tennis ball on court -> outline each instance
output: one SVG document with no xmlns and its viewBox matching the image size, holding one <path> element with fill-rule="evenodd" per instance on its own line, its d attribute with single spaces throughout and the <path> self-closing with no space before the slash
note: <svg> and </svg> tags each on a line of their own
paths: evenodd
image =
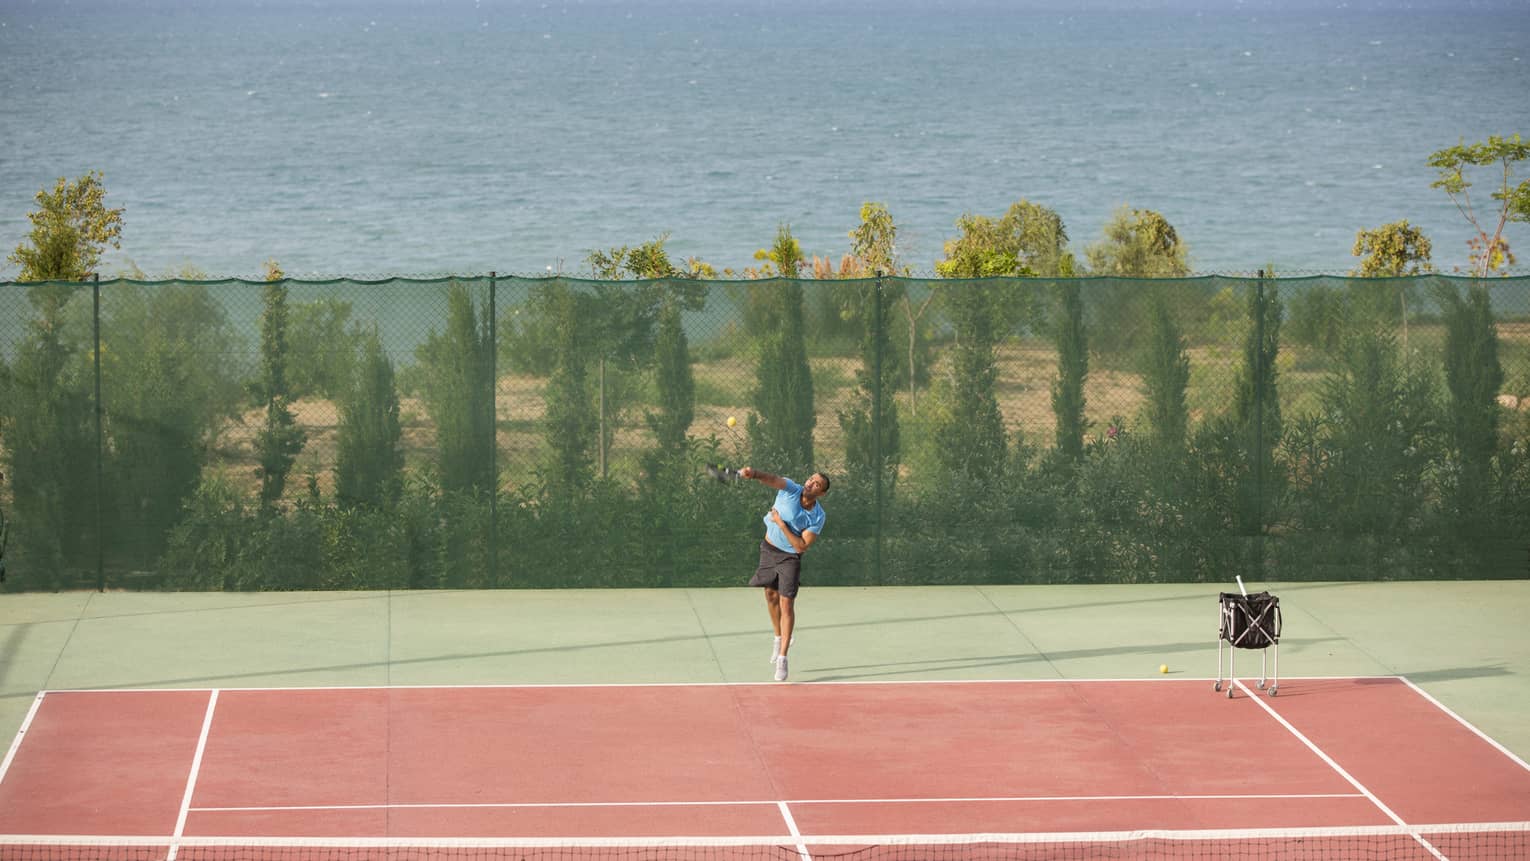
<svg viewBox="0 0 1530 861">
<path fill-rule="evenodd" d="M 737 423 L 737 419 L 733 416 L 729 416 L 726 421 L 727 427 L 734 427 Z"/>
<path fill-rule="evenodd" d="M 1165 674 L 1169 672 L 1169 668 L 1168 668 L 1167 664 L 1161 664 L 1159 668 L 1159 672 Z"/>
</svg>

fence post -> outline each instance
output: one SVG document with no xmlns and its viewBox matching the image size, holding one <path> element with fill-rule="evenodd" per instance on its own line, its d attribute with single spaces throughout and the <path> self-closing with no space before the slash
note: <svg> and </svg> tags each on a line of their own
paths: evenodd
<svg viewBox="0 0 1530 861">
<path fill-rule="evenodd" d="M 491 479 L 489 505 L 490 518 L 488 540 L 489 581 L 496 588 L 500 586 L 497 564 L 497 501 L 499 486 L 499 478 L 497 464 L 497 313 L 496 308 L 497 272 L 491 271 L 489 275 L 489 329 L 490 397 L 488 403 L 489 414 L 490 444 L 489 458 Z"/>
<path fill-rule="evenodd" d="M 102 498 L 104 491 L 103 468 L 104 451 L 103 410 L 101 388 L 100 288 L 99 272 L 92 276 L 93 312 L 93 363 L 94 385 L 94 416 L 96 443 L 95 472 L 95 498 L 94 513 L 96 540 L 96 577 L 98 592 L 104 592 L 105 583 L 104 566 L 104 531 L 102 505 Z"/>
<path fill-rule="evenodd" d="M 1265 303 L 1264 283 L 1265 271 L 1259 268 L 1256 283 L 1256 300 L 1254 376 L 1255 422 L 1255 475 L 1256 513 L 1255 558 L 1256 566 L 1254 575 L 1262 577 L 1264 566 L 1264 513 L 1265 487 L 1264 400 L 1266 396 L 1264 389 L 1266 371 L 1264 365 L 1264 325 Z"/>
<path fill-rule="evenodd" d="M 873 581 L 879 585 L 883 583 L 882 560 L 883 482 L 884 461 L 882 450 L 882 443 L 883 331 L 884 326 L 883 311 L 883 275 L 879 270 L 875 280 L 873 298 L 873 326 L 874 360 L 872 394 L 872 450 L 875 479 L 874 504 Z"/>
</svg>

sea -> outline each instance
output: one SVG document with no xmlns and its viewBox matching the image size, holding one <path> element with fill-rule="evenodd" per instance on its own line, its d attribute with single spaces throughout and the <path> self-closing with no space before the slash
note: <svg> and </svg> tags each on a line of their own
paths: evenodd
<svg viewBox="0 0 1530 861">
<path fill-rule="evenodd" d="M 1080 259 L 1119 207 L 1158 210 L 1177 228 L 1197 272 L 1301 274 L 1350 270 L 1356 231 L 1404 219 L 1426 231 L 1440 269 L 1466 265 L 1471 224 L 1434 182 L 1431 152 L 1491 135 L 1530 134 L 1530 0 L 1248 0 L 1016 0 L 165 0 L 0 0 L 0 251 L 25 242 L 35 194 L 61 178 L 102 171 L 109 205 L 124 208 L 121 246 L 104 256 L 103 275 L 259 277 L 267 260 L 302 278 L 587 273 L 590 252 L 665 238 L 668 253 L 738 273 L 787 225 L 806 253 L 838 261 L 867 201 L 885 204 L 897 226 L 899 263 L 929 275 L 964 214 L 997 217 L 1022 198 L 1057 210 Z M 1489 230 L 1498 171 L 1480 172 L 1470 201 Z M 1530 264 L 1530 225 L 1511 223 L 1505 235 Z M 1530 177 L 1530 160 L 1518 165 L 1514 182 Z M 20 270 L 0 261 L 0 281 Z"/>
</svg>

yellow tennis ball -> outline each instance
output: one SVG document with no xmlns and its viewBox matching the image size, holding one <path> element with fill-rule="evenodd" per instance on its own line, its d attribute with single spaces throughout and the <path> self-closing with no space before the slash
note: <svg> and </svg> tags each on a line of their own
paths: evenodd
<svg viewBox="0 0 1530 861">
<path fill-rule="evenodd" d="M 737 419 L 733 416 L 729 416 L 726 421 L 727 427 L 734 427 L 737 423 Z"/>
<path fill-rule="evenodd" d="M 1160 673 L 1168 673 L 1169 671 L 1167 664 L 1161 664 L 1159 670 Z"/>
</svg>

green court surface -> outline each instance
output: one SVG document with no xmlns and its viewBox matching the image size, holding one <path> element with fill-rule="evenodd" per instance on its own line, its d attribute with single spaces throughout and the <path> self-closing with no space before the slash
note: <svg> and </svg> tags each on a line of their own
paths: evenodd
<svg viewBox="0 0 1530 861">
<path fill-rule="evenodd" d="M 291 593 L 26 593 L 0 597 L 0 733 L 14 736 L 40 690 L 119 688 L 187 688 L 770 681 L 770 631 L 760 591 L 742 587 L 724 589 Z M 1206 679 L 1206 709 L 1216 708 L 1218 585 L 1158 585 L 803 588 L 789 682 L 1143 678 Z M 1279 595 L 1285 622 L 1279 657 L 1280 697 L 1300 694 L 1302 677 L 1402 675 L 1524 760 L 1530 755 L 1530 652 L 1530 580 L 1511 581 L 1247 584 Z M 1260 652 L 1238 651 L 1238 676 L 1258 678 Z M 110 715 L 102 715 L 101 732 L 110 733 Z"/>
</svg>

